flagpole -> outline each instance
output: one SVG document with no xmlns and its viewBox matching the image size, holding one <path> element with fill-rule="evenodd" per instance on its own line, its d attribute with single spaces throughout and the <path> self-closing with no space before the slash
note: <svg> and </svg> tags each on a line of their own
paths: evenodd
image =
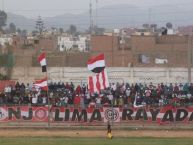
<svg viewBox="0 0 193 145">
<path fill-rule="evenodd" d="M 47 90 L 47 98 L 48 98 L 48 128 L 50 128 L 50 111 L 51 111 L 51 108 L 50 108 L 50 100 L 49 100 L 49 86 Z M 46 77 L 48 81 L 48 71 L 46 70 Z M 47 82 L 49 82 L 47 81 Z"/>
<path fill-rule="evenodd" d="M 48 128 L 50 128 L 50 121 L 51 117 L 50 114 L 51 110 L 50 106 L 49 93 L 49 88 L 47 83 L 47 92 L 48 106 Z M 47 62 L 47 58 L 46 61 L 46 74 L 47 82 L 48 84 L 48 79 L 51 79 L 49 78 L 48 77 L 48 69 L 47 65 L 48 67 Z"/>
<path fill-rule="evenodd" d="M 45 75 L 46 75 L 47 87 L 47 92 L 48 106 L 48 128 L 50 128 L 50 110 L 51 112 L 50 105 L 49 95 L 48 80 L 48 74 L 47 67 L 46 56 L 45 52 L 41 52 L 41 54 L 38 58 L 38 60 L 42 68 L 43 75 L 45 71 L 46 72 Z"/>
</svg>

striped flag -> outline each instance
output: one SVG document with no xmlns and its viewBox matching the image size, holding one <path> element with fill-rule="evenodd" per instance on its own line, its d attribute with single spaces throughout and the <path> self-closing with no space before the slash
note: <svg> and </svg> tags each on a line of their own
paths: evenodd
<svg viewBox="0 0 193 145">
<path fill-rule="evenodd" d="M 47 91 L 48 89 L 47 76 L 46 78 L 39 80 L 38 80 L 32 85 L 40 88 L 43 90 Z"/>
<path fill-rule="evenodd" d="M 38 60 L 42 68 L 42 72 L 47 72 L 46 64 L 47 66 L 46 59 L 46 55 L 44 51 L 43 54 L 42 52 L 38 58 Z"/>
<path fill-rule="evenodd" d="M 105 89 L 109 87 L 109 83 L 107 73 L 105 69 L 100 73 L 99 73 L 94 76 L 89 76 L 88 81 L 88 88 L 91 93 L 98 92 L 99 94 L 100 90 L 101 90 Z"/>
<path fill-rule="evenodd" d="M 105 63 L 104 54 L 101 54 L 97 56 L 90 59 L 89 60 L 87 63 L 88 69 L 89 70 L 95 73 L 100 73 L 103 69 L 104 71 L 105 65 Z"/>
</svg>

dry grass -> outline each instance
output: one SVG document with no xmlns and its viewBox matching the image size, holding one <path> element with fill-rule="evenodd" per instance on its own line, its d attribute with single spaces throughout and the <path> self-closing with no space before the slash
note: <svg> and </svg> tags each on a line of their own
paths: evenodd
<svg viewBox="0 0 193 145">
<path fill-rule="evenodd" d="M 0 137 L 106 137 L 106 131 L 104 130 L 68 130 L 62 129 L 64 130 L 58 129 L 60 130 L 54 129 L 49 129 L 51 130 L 43 129 L 0 129 Z M 131 131 L 119 130 L 113 130 L 113 135 L 117 137 L 157 137 L 176 138 L 193 138 L 193 131 L 189 130 L 169 131 L 171 130 L 135 130 Z"/>
</svg>

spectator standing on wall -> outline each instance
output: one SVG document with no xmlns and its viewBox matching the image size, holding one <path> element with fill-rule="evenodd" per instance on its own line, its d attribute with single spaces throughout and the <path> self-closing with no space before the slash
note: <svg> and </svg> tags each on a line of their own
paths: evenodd
<svg viewBox="0 0 193 145">
<path fill-rule="evenodd" d="M 68 96 L 66 96 L 63 98 L 64 104 L 64 106 L 67 107 L 69 99 Z"/>
<path fill-rule="evenodd" d="M 81 94 L 80 102 L 80 106 L 81 108 L 85 108 L 85 95 L 83 94 Z"/>
<path fill-rule="evenodd" d="M 183 87 L 183 91 L 186 95 L 188 93 L 189 89 L 188 88 L 188 84 L 186 83 Z"/>
<path fill-rule="evenodd" d="M 101 97 L 99 96 L 97 97 L 96 98 L 96 107 L 99 108 L 101 107 Z"/>
<path fill-rule="evenodd" d="M 80 97 L 77 93 L 74 99 L 74 103 L 75 107 L 80 107 Z"/>
<path fill-rule="evenodd" d="M 108 101 L 109 99 L 109 104 L 112 105 L 113 105 L 113 96 L 111 92 L 109 92 L 111 93 L 107 95 Z"/>
<path fill-rule="evenodd" d="M 87 89 L 85 84 L 83 84 L 81 88 L 83 94 L 86 94 L 86 91 Z"/>
<path fill-rule="evenodd" d="M 190 94 L 193 96 L 193 83 L 191 83 L 189 87 Z"/>
<path fill-rule="evenodd" d="M 93 99 L 92 99 L 89 104 L 88 107 L 91 108 L 95 108 L 96 106 L 95 100 Z"/>
</svg>

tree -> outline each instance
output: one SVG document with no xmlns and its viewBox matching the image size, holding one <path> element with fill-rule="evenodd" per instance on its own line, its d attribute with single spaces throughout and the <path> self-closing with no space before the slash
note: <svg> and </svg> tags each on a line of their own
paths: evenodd
<svg viewBox="0 0 193 145">
<path fill-rule="evenodd" d="M 36 22 L 36 26 L 35 27 L 40 35 L 42 35 L 42 34 L 45 30 L 44 23 L 42 19 L 41 20 L 41 16 L 39 16 L 37 21 Z"/>
<path fill-rule="evenodd" d="M 77 30 L 76 26 L 71 24 L 68 30 L 67 31 L 68 33 L 72 35 L 76 35 Z"/>
<path fill-rule="evenodd" d="M 18 35 L 21 35 L 21 29 L 19 27 L 17 30 Z"/>
<path fill-rule="evenodd" d="M 15 33 L 16 31 L 16 25 L 14 23 L 10 23 L 9 25 L 9 29 L 10 33 Z"/>
<path fill-rule="evenodd" d="M 32 32 L 32 36 L 36 36 L 39 32 L 37 30 L 33 30 Z"/>
<path fill-rule="evenodd" d="M 26 37 L 27 35 L 27 30 L 22 30 L 21 34 L 23 36 L 21 37 Z"/>
<path fill-rule="evenodd" d="M 64 31 L 63 28 L 59 28 L 59 32 L 61 35 Z"/>
<path fill-rule="evenodd" d="M 166 22 L 166 28 L 168 29 L 172 29 L 173 25 L 172 27 L 172 23 L 168 22 L 167 24 Z"/>
<path fill-rule="evenodd" d="M 7 14 L 3 11 L 0 10 L 0 31 L 2 31 L 2 27 L 5 26 L 6 26 L 7 16 Z"/>
<path fill-rule="evenodd" d="M 167 29 L 164 27 L 161 28 L 162 35 L 167 35 Z"/>
</svg>

